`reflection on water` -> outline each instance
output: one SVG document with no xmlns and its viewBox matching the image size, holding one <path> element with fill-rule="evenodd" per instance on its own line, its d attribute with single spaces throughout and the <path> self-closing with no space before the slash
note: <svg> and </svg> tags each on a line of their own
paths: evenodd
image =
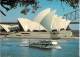
<svg viewBox="0 0 80 57">
<path fill-rule="evenodd" d="M 19 39 L 13 38 L 8 38 L 4 39 L 0 39 L 0 50 L 1 52 L 0 53 L 1 57 L 79 57 L 79 48 L 78 44 L 79 46 L 78 39 L 70 39 L 64 40 L 65 39 L 56 40 L 61 44 L 59 45 L 63 48 L 61 50 L 57 49 L 47 49 L 49 50 L 45 49 L 41 49 L 35 48 L 23 47 L 19 45 L 24 44 L 28 42 L 25 42 L 29 40 L 25 39 L 21 39 L 17 38 Z M 23 41 L 24 41 L 24 42 L 23 43 Z"/>
</svg>

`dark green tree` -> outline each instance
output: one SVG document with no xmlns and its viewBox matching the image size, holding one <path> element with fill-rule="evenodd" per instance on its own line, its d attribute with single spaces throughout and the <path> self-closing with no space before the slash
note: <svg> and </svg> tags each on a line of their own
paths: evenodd
<svg viewBox="0 0 80 57">
<path fill-rule="evenodd" d="M 25 6 L 24 7 L 24 8 L 21 12 L 21 13 L 26 14 L 27 11 L 28 13 L 30 9 L 28 7 L 30 4 L 32 8 L 32 12 L 35 13 L 35 12 L 39 7 L 39 3 L 40 5 L 39 0 L 0 0 L 0 4 L 2 8 L 3 6 L 4 10 L 5 8 L 7 12 L 8 11 L 12 9 L 13 8 L 15 8 L 19 5 L 21 7 Z M 78 6 L 79 8 L 79 0 L 60 0 L 61 3 L 65 2 L 67 4 L 71 7 L 73 7 L 75 10 Z M 5 16 L 7 15 L 0 9 L 0 12 Z M 54 1 L 52 0 L 46 0 L 49 1 Z M 56 0 L 56 1 L 57 1 L 58 0 Z"/>
</svg>

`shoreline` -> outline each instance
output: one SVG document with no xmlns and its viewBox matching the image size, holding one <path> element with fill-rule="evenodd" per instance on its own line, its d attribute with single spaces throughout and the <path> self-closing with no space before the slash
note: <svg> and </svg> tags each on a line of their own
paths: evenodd
<svg viewBox="0 0 80 57">
<path fill-rule="evenodd" d="M 54 36 L 50 36 L 52 35 L 48 32 L 24 32 L 14 33 L 16 32 L 12 33 L 11 32 L 9 33 L 4 33 L 4 35 L 0 35 L 0 38 L 19 38 L 23 39 L 21 38 L 32 39 L 79 39 L 80 35 L 79 37 L 79 30 L 73 30 L 72 32 L 72 36 L 66 36 L 68 37 L 64 36 L 64 33 L 62 31 L 61 36 L 62 34 L 61 38 L 59 35 L 57 38 L 57 34 L 51 34 Z M 28 34 L 23 34 L 23 35 L 20 33 L 26 33 Z M 67 32 L 66 31 L 66 33 L 67 33 Z M 8 34 L 8 35 L 7 36 L 7 34 Z M 69 34 L 68 33 L 68 35 L 69 35 Z"/>
<path fill-rule="evenodd" d="M 12 38 L 23 39 L 50 39 L 54 40 L 63 39 L 79 39 L 80 37 L 67 37 L 55 38 L 33 38 L 21 37 L 7 37 L 3 36 L 1 37 L 0 35 L 0 39 Z"/>
</svg>

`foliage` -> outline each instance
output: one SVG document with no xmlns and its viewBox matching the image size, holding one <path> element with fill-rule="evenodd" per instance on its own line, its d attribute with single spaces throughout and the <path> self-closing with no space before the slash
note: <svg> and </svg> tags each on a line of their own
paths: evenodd
<svg viewBox="0 0 80 57">
<path fill-rule="evenodd" d="M 19 4 L 20 7 L 23 7 L 24 5 L 24 9 L 20 12 L 26 15 L 26 12 L 29 12 L 30 9 L 28 8 L 29 4 L 32 8 L 32 12 L 35 13 L 35 12 L 39 7 L 39 3 L 40 5 L 39 0 L 0 0 L 0 5 L 5 9 L 7 10 L 5 11 L 8 11 L 12 9 L 12 8 L 16 8 Z M 76 8 L 78 7 L 79 0 L 60 0 L 60 2 L 66 2 L 66 4 L 68 4 L 75 9 Z M 7 15 L 0 9 L 0 12 L 5 16 Z M 54 1 L 52 0 L 46 0 L 49 1 Z M 58 0 L 56 0 L 56 1 L 57 1 Z"/>
</svg>

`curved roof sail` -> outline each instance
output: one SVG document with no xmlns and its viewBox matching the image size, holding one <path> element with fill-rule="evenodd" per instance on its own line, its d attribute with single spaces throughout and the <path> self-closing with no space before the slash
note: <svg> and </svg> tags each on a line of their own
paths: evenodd
<svg viewBox="0 0 80 57">
<path fill-rule="evenodd" d="M 46 15 L 50 13 L 51 9 L 49 8 L 47 9 L 46 9 L 42 11 L 39 13 L 38 14 L 34 19 L 34 21 L 36 21 L 40 23 Z"/>
<path fill-rule="evenodd" d="M 48 31 L 51 31 L 51 26 L 52 20 L 51 22 L 52 18 L 52 14 L 50 13 L 48 14 L 41 20 L 40 24 L 44 26 Z"/>
<path fill-rule="evenodd" d="M 10 31 L 9 27 L 11 26 L 4 24 L 0 24 L 0 25 L 6 32 L 10 32 Z"/>
<path fill-rule="evenodd" d="M 63 19 L 63 18 L 56 15 L 53 16 L 52 25 L 52 30 L 54 26 L 59 32 L 61 28 L 62 29 L 63 27 L 63 29 L 67 29 L 68 25 L 70 24 L 70 20 Z"/>
<path fill-rule="evenodd" d="M 31 25 L 32 21 L 28 19 L 22 18 L 18 18 L 18 22 L 19 22 L 23 30 L 23 31 L 27 31 L 28 30 L 30 25 Z"/>
<path fill-rule="evenodd" d="M 37 30 L 41 30 L 45 29 L 42 25 L 36 22 L 32 21 L 28 19 L 22 18 L 18 18 L 18 22 L 19 22 L 23 30 L 24 31 L 28 31 L 26 30 L 30 29 L 30 31 Z"/>
<path fill-rule="evenodd" d="M 35 19 L 35 21 L 39 23 L 45 27 L 48 31 L 51 31 L 53 29 L 58 29 L 56 30 L 60 31 L 60 29 L 65 28 L 63 29 L 67 29 L 67 28 L 70 22 L 70 20 L 63 19 L 62 16 L 58 16 L 54 13 L 56 13 L 55 9 L 54 11 L 50 11 L 52 10 L 49 8 L 39 13 Z"/>
</svg>

